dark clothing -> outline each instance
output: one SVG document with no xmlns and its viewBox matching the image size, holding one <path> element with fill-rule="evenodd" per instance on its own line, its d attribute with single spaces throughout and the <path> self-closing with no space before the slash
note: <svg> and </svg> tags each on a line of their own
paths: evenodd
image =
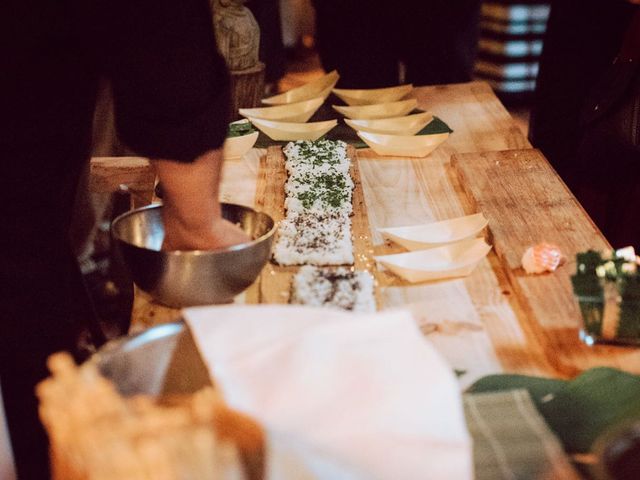
<svg viewBox="0 0 640 480">
<path fill-rule="evenodd" d="M 640 247 L 640 215 L 636 206 L 640 198 L 640 158 L 629 162 L 613 152 L 601 152 L 599 162 L 604 168 L 592 169 L 577 155 L 583 134 L 580 118 L 585 101 L 593 87 L 615 58 L 621 46 L 623 37 L 637 7 L 624 1 L 598 0 L 553 1 L 545 37 L 530 124 L 530 139 L 533 145 L 541 150 L 614 247 L 620 247 L 631 244 Z"/>
<path fill-rule="evenodd" d="M 574 173 L 577 166 L 575 156 L 581 133 L 579 118 L 585 99 L 597 80 L 614 59 L 620 47 L 623 35 L 636 7 L 623 1 L 599 0 L 567 0 L 552 3 L 537 80 L 534 105 L 531 118 L 530 137 L 534 146 L 540 149 L 569 186 L 573 186 Z"/>
<path fill-rule="evenodd" d="M 327 71 L 337 69 L 341 76 L 338 86 L 346 88 L 371 88 L 395 85 L 399 83 L 399 61 L 405 66 L 405 81 L 420 85 L 426 85 L 462 82 L 471 80 L 477 41 L 480 0 L 458 0 L 454 2 L 442 0 L 400 0 L 395 2 L 344 0 L 315 0 L 317 46 L 323 66 Z"/>
<path fill-rule="evenodd" d="M 285 73 L 285 50 L 282 39 L 282 32 L 279 0 L 249 0 L 246 4 L 253 14 L 260 28 L 260 49 L 259 58 L 265 65 L 265 82 L 270 83 L 278 82 Z"/>
<path fill-rule="evenodd" d="M 387 23 L 394 8 L 379 1 L 365 2 L 354 0 L 314 0 L 313 4 L 316 12 L 316 44 L 323 68 L 327 71 L 338 70 L 340 77 L 338 86 L 344 88 L 374 88 L 398 84 L 398 60 L 396 56 L 396 40 Z"/>
<path fill-rule="evenodd" d="M 92 116 L 99 76 L 109 77 L 113 86 L 118 130 L 121 140 L 141 155 L 189 162 L 202 152 L 222 146 L 228 120 L 228 81 L 226 68 L 216 49 L 207 0 L 60 0 L 9 0 L 0 7 L 1 56 L 5 63 L 1 110 L 5 121 L 0 134 L 0 256 L 0 300 L 2 307 L 0 342 L 0 380 L 20 479 L 46 478 L 46 446 L 36 415 L 33 385 L 45 376 L 44 358 L 58 350 L 74 350 L 77 334 L 94 314 L 69 244 L 68 235 L 77 182 L 90 150 Z"/>
</svg>

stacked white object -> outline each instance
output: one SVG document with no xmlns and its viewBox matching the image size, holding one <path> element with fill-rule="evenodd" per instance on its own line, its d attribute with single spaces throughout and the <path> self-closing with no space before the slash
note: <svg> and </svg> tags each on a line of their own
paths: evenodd
<svg viewBox="0 0 640 480">
<path fill-rule="evenodd" d="M 282 265 L 337 265 L 353 263 L 353 250 L 351 240 L 350 215 L 352 211 L 352 198 L 353 182 L 349 174 L 350 161 L 347 155 L 345 142 L 325 140 L 315 142 L 301 141 L 288 144 L 283 150 L 286 157 L 285 165 L 289 176 L 285 185 L 286 198 L 285 202 L 286 216 L 280 225 L 273 251 L 275 261 Z"/>
<path fill-rule="evenodd" d="M 321 269 L 310 266 L 303 266 L 295 276 L 293 282 L 291 303 L 322 307 L 329 307 L 356 312 L 374 312 L 376 308 L 373 292 L 374 284 L 373 278 L 368 272 L 352 270 L 344 267 L 336 269 Z"/>
<path fill-rule="evenodd" d="M 374 311 L 373 279 L 368 272 L 357 272 L 353 269 L 319 268 L 329 266 L 353 264 L 354 260 L 351 232 L 352 196 L 354 184 L 349 172 L 350 164 L 345 142 L 323 140 L 315 142 L 303 141 L 289 143 L 283 150 L 286 158 L 285 165 L 288 176 L 285 186 L 286 197 L 285 201 L 286 217 L 280 223 L 273 251 L 274 260 L 282 265 L 305 265 L 293 278 L 291 303 L 323 306 L 360 312 Z"/>
<path fill-rule="evenodd" d="M 334 70 L 318 78 L 299 87 L 294 88 L 277 95 L 262 99 L 262 103 L 269 105 L 279 105 L 290 104 L 308 100 L 315 98 L 319 98 L 326 99 L 337 82 L 339 78 L 338 72 Z"/>
<path fill-rule="evenodd" d="M 239 113 L 249 119 L 261 131 L 275 141 L 317 140 L 337 125 L 337 120 L 330 120 L 314 122 L 308 122 L 322 104 L 339 78 L 337 71 L 333 71 L 317 79 L 283 93 L 261 100 L 268 107 L 239 109 Z"/>
<path fill-rule="evenodd" d="M 482 213 L 442 221 L 419 225 L 377 229 L 381 234 L 406 248 L 409 252 L 375 257 L 378 262 L 391 271 L 412 283 L 466 276 L 470 274 L 481 260 L 487 255 L 491 248 L 483 238 L 474 238 L 489 223 Z"/>
<path fill-rule="evenodd" d="M 383 103 L 389 103 L 399 101 L 413 90 L 413 84 L 407 84 L 398 86 L 370 89 L 342 89 L 334 88 L 333 93 L 350 106 L 367 105 Z"/>
<path fill-rule="evenodd" d="M 312 213 L 303 214 L 291 213 L 279 225 L 277 238 L 273 248 L 273 255 L 275 260 L 282 265 L 339 265 L 353 262 L 350 221 L 348 216 L 337 213 L 318 214 Z"/>
<path fill-rule="evenodd" d="M 410 114 L 418 105 L 416 98 L 401 99 L 411 92 L 414 87 L 410 84 L 392 87 L 373 89 L 333 89 L 334 93 L 349 105 L 347 106 L 332 105 L 334 109 L 346 117 L 345 123 L 355 130 L 357 134 L 373 151 L 382 156 L 425 157 L 431 153 L 448 138 L 449 133 L 422 135 L 416 135 L 433 120 L 433 115 L 428 112 Z"/>
<path fill-rule="evenodd" d="M 184 315 L 215 384 L 220 387 L 229 405 L 259 421 L 266 431 L 267 444 L 265 479 L 415 479 L 462 480 L 472 478 L 471 440 L 466 429 L 458 385 L 451 369 L 421 335 L 411 315 L 404 310 L 376 314 L 349 314 L 305 307 L 280 306 L 238 307 L 196 307 L 185 310 Z"/>
</svg>

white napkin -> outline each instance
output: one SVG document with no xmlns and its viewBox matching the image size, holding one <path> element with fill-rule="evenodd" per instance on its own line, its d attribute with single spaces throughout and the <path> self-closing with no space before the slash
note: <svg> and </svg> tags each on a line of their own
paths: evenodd
<svg viewBox="0 0 640 480">
<path fill-rule="evenodd" d="M 303 307 L 281 306 L 192 307 L 184 313 L 205 362 L 229 404 L 259 420 L 267 432 L 267 479 L 432 479 L 436 480 L 472 478 L 471 440 L 465 426 L 460 392 L 452 370 L 420 334 L 409 312 L 397 311 L 361 315 Z"/>
</svg>

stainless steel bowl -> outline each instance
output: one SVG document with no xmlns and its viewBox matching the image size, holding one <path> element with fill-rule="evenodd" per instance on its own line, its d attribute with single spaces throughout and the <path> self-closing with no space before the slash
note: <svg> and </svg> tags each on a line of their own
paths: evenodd
<svg viewBox="0 0 640 480">
<path fill-rule="evenodd" d="M 92 358 L 103 375 L 113 381 L 120 393 L 126 396 L 141 394 L 156 396 L 192 393 L 211 383 L 208 371 L 199 353 L 189 329 L 182 323 L 172 323 L 153 327 L 139 334 L 118 338 L 107 343 Z"/>
<path fill-rule="evenodd" d="M 211 304 L 228 303 L 237 295 L 251 285 L 269 259 L 275 228 L 273 218 L 244 206 L 222 203 L 222 213 L 224 218 L 239 225 L 254 241 L 214 251 L 162 251 L 161 247 L 164 236 L 161 205 L 154 205 L 130 211 L 116 218 L 112 223 L 111 232 L 116 246 L 135 283 L 159 302 L 172 307 L 180 307 Z"/>
</svg>

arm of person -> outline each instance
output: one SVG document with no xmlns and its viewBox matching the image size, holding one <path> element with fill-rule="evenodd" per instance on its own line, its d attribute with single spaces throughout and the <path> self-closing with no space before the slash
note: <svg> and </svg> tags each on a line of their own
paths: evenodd
<svg viewBox="0 0 640 480">
<path fill-rule="evenodd" d="M 138 154 L 152 159 L 164 190 L 165 249 L 216 249 L 249 240 L 240 230 L 222 218 L 218 198 L 218 187 L 222 162 L 221 148 L 227 132 L 230 109 L 230 80 L 226 66 L 216 47 L 209 4 L 208 0 L 91 0 L 72 0 L 79 12 L 78 28 L 84 29 L 91 55 L 98 69 L 111 80 L 113 87 L 117 128 L 121 141 Z"/>
<path fill-rule="evenodd" d="M 163 221 L 165 228 L 164 250 L 185 250 L 189 249 L 212 250 L 246 242 L 250 239 L 238 226 L 222 218 L 220 205 L 218 198 L 222 158 L 222 149 L 209 151 L 199 156 L 191 163 L 178 162 L 170 160 L 156 160 L 152 161 L 163 187 Z"/>
</svg>

